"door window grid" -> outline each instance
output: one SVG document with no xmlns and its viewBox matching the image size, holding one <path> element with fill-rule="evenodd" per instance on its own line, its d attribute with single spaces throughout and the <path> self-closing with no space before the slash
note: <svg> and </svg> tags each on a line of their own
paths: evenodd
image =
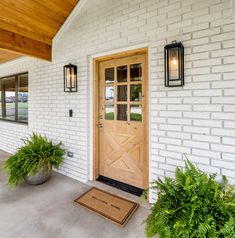
<svg viewBox="0 0 235 238">
<path fill-rule="evenodd" d="M 111 120 L 128 121 L 126 122 L 135 121 L 142 121 L 142 106 L 143 108 L 142 101 L 143 88 L 142 79 L 142 63 L 138 63 L 140 64 L 135 64 L 121 65 L 105 69 L 105 88 L 113 88 L 113 95 L 110 96 L 110 91 L 107 96 L 105 89 L 105 94 L 104 107 L 103 105 L 104 111 L 104 120 Z M 132 73 L 130 69 L 134 67 L 139 67 L 138 72 L 141 72 L 141 76 L 137 74 L 134 81 L 131 77 Z M 106 72 L 109 72 L 108 76 L 109 80 L 106 80 Z M 117 89 L 120 89 L 125 90 L 120 94 Z M 113 78 L 111 75 L 110 77 L 110 72 L 114 72 Z M 124 71 L 127 69 L 127 75 Z M 111 82 L 110 78 L 112 77 L 113 79 Z M 126 81 L 126 74 L 128 79 Z M 123 110 L 126 111 L 123 114 Z M 123 115 L 118 115 L 121 113 Z"/>
</svg>

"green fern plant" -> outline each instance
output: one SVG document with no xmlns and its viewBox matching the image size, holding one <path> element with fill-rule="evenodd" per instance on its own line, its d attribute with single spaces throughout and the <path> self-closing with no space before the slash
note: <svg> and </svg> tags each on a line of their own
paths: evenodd
<svg viewBox="0 0 235 238">
<path fill-rule="evenodd" d="M 34 176 L 42 167 L 49 169 L 53 166 L 57 169 L 62 162 L 65 150 L 61 148 L 61 143 L 57 144 L 54 144 L 45 137 L 41 135 L 34 133 L 28 139 L 24 140 L 24 146 L 20 147 L 15 154 L 9 157 L 4 163 L 3 167 L 8 173 L 8 185 L 15 186 L 21 183 L 26 175 Z"/>
<path fill-rule="evenodd" d="M 184 169 L 176 168 L 176 175 L 175 179 L 167 178 L 163 181 L 159 179 L 153 183 L 153 189 L 156 189 L 158 194 L 157 202 L 153 205 L 151 213 L 145 222 L 146 222 L 145 232 L 147 237 L 151 238 L 157 235 L 161 238 L 235 238 L 235 186 L 228 185 L 226 177 L 223 177 L 223 181 L 219 184 L 216 180 L 216 175 L 208 175 L 200 170 L 190 162 L 186 160 Z"/>
</svg>

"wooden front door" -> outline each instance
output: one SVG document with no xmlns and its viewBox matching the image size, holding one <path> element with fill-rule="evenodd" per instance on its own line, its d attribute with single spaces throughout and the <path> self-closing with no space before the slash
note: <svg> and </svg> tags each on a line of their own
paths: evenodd
<svg viewBox="0 0 235 238">
<path fill-rule="evenodd" d="M 142 54 L 108 60 L 99 63 L 99 75 L 98 117 L 98 154 L 99 158 L 98 165 L 100 175 L 131 185 L 143 189 L 148 188 L 148 181 L 147 170 L 148 172 L 147 137 L 146 129 L 147 123 L 147 74 L 146 70 L 147 64 L 147 54 Z"/>
</svg>

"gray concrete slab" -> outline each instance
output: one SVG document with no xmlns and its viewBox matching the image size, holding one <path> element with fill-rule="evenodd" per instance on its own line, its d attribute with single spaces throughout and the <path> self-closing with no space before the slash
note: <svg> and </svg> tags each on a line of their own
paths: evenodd
<svg viewBox="0 0 235 238">
<path fill-rule="evenodd" d="M 129 222 L 125 228 L 120 228 L 103 218 L 77 205 L 73 204 L 73 200 L 90 188 L 88 185 L 79 182 L 57 173 L 46 183 L 38 186 L 31 186 L 24 183 L 16 188 L 9 188 L 6 184 L 6 173 L 0 170 L 0 237 L 5 238 L 91 238 L 140 238 L 144 237 L 144 227 L 143 223 L 149 212 L 146 208 L 140 207 Z M 8 154 L 0 151 L 0 166 Z"/>
</svg>

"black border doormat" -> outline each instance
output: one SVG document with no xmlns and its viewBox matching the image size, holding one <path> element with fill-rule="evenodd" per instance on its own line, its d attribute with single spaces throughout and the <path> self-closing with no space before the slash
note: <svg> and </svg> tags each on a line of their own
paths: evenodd
<svg viewBox="0 0 235 238">
<path fill-rule="evenodd" d="M 93 187 L 86 192 L 76 199 L 74 201 L 75 203 L 87 208 L 91 211 L 96 213 L 101 216 L 111 221 L 117 225 L 121 227 L 124 227 L 135 212 L 137 209 L 139 205 L 136 203 L 131 201 L 115 195 L 94 187 Z"/>
</svg>

